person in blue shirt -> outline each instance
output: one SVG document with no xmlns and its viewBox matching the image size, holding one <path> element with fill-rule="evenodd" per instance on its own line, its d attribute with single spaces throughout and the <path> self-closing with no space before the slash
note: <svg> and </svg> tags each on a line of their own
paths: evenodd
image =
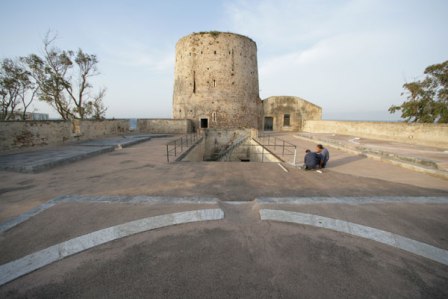
<svg viewBox="0 0 448 299">
<path fill-rule="evenodd" d="M 316 151 L 317 153 L 320 157 L 320 166 L 321 168 L 325 168 L 329 160 L 330 156 L 328 149 L 323 147 L 322 144 L 318 144 L 316 147 Z"/>
<path fill-rule="evenodd" d="M 308 148 L 306 151 L 306 153 L 304 159 L 304 164 L 305 168 L 303 169 L 308 170 L 317 169 L 320 167 L 320 163 L 321 163 L 319 154 L 315 152 L 311 152 Z"/>
</svg>

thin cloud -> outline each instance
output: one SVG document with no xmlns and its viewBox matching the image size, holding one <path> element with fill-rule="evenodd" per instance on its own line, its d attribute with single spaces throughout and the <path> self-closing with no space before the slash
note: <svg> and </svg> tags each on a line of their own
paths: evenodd
<svg viewBox="0 0 448 299">
<path fill-rule="evenodd" d="M 448 49 L 448 43 L 440 38 L 440 23 L 448 23 L 436 17 L 440 12 L 441 1 L 436 1 L 426 4 L 404 1 L 391 2 L 371 0 L 312 1 L 264 0 L 258 1 L 240 0 L 225 5 L 228 25 L 232 30 L 250 36 L 258 42 L 261 97 L 286 94 L 302 96 L 320 105 L 331 114 L 335 112 L 384 111 L 384 118 L 390 117 L 386 108 L 403 100 L 400 96 L 403 77 L 412 77 L 422 72 L 425 66 L 442 61 L 447 58 L 440 54 Z"/>
<path fill-rule="evenodd" d="M 170 51 L 156 48 L 152 48 L 146 45 L 134 42 L 125 42 L 120 46 L 110 47 L 110 45 L 102 45 L 101 47 L 106 59 L 110 62 L 120 65 L 130 67 L 140 67 L 145 68 L 151 71 L 164 72 L 170 72 L 174 67 L 174 54 Z"/>
</svg>

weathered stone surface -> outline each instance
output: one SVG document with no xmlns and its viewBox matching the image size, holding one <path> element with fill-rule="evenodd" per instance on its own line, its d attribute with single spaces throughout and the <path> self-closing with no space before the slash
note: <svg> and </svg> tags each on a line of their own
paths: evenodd
<svg viewBox="0 0 448 299">
<path fill-rule="evenodd" d="M 192 121 L 185 119 L 138 119 L 137 124 L 138 132 L 142 133 L 163 134 L 186 134 L 192 132 L 193 125 Z"/>
<path fill-rule="evenodd" d="M 0 155 L 0 170 L 10 170 L 19 172 L 30 173 L 43 171 L 51 168 L 57 166 L 77 161 L 101 154 L 112 151 L 118 147 L 125 147 L 146 141 L 151 140 L 151 135 L 141 136 L 127 136 L 105 139 L 88 141 L 77 145 L 72 145 L 48 148 L 27 152 Z"/>
<path fill-rule="evenodd" d="M 306 120 L 303 127 L 303 131 L 315 133 L 329 133 L 347 135 L 353 135 L 359 137 L 387 140 L 436 147 L 448 147 L 448 124 L 395 123 L 391 122 L 368 122 L 346 121 L 334 121 L 312 120 Z"/>
<path fill-rule="evenodd" d="M 204 160 L 215 160 L 213 157 L 220 152 L 221 152 L 238 140 L 247 136 L 250 133 L 246 130 L 216 130 L 210 129 L 205 132 L 204 155 Z"/>
<path fill-rule="evenodd" d="M 118 120 L 100 120 L 102 121 L 89 120 L 59 121 L 60 120 L 42 121 L 28 121 L 0 122 L 0 151 L 12 150 L 17 149 L 44 146 L 50 145 L 51 146 L 81 141 L 128 134 L 132 133 L 151 134 L 185 134 L 192 131 L 192 121 L 183 119 L 137 119 L 137 130 L 131 130 L 130 125 L 130 120 L 126 119 Z"/>
<path fill-rule="evenodd" d="M 72 125 L 70 122 L 62 121 L 9 121 L 9 122 L 0 122 L 0 150 L 7 150 L 19 148 L 25 148 L 39 146 L 61 144 L 70 140 L 75 140 L 74 134 L 72 132 Z"/>
<path fill-rule="evenodd" d="M 261 101 L 259 97 L 258 71 L 257 64 L 257 47 L 255 42 L 247 37 L 231 33 L 215 33 L 194 33 L 179 40 L 176 46 L 176 56 L 175 79 L 173 101 L 173 118 L 178 119 L 192 119 L 196 127 L 200 127 L 200 119 L 207 119 L 208 128 L 258 128 L 261 108 Z"/>
<path fill-rule="evenodd" d="M 320 120 L 322 116 L 322 108 L 298 97 L 288 96 L 274 96 L 263 100 L 263 123 L 262 127 L 266 130 L 266 118 L 272 118 L 272 131 L 294 131 L 296 132 L 301 130 L 303 125 L 303 121 L 308 120 Z M 285 115 L 289 115 L 289 123 L 285 123 Z"/>
<path fill-rule="evenodd" d="M 13 154 L 0 155 L 0 170 L 6 170 L 27 173 L 40 172 L 56 166 L 65 164 L 101 154 L 106 152 L 110 152 L 114 150 L 114 146 L 65 146 L 62 148 L 48 148 L 44 150 L 38 150 L 36 151 Z"/>
</svg>

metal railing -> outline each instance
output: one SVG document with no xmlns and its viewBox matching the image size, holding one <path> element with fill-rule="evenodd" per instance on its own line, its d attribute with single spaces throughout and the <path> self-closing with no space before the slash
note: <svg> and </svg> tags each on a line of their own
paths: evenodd
<svg viewBox="0 0 448 299">
<path fill-rule="evenodd" d="M 244 141 L 229 149 L 218 161 L 228 162 L 232 161 L 236 161 L 240 158 L 240 161 L 251 162 L 282 162 L 282 159 L 273 153 L 268 149 L 260 143 L 257 139 L 247 137 Z M 241 157 L 233 157 L 234 150 L 240 146 L 247 149 L 246 155 L 243 154 Z M 252 143 L 253 140 L 256 143 Z M 268 158 L 269 155 L 272 158 Z"/>
<path fill-rule="evenodd" d="M 297 146 L 289 142 L 271 135 L 259 135 L 255 140 L 260 143 L 264 147 L 265 147 L 271 151 L 271 152 L 280 157 L 286 162 L 286 160 L 292 160 L 290 163 L 294 165 L 296 164 L 297 150 Z"/>
<path fill-rule="evenodd" d="M 181 154 L 186 150 L 188 149 L 202 138 L 202 135 L 197 133 L 191 133 L 183 136 L 175 140 L 171 141 L 166 144 L 166 151 L 167 161 L 169 164 L 170 160 L 170 157 L 176 157 Z"/>
<path fill-rule="evenodd" d="M 229 147 L 222 151 L 217 154 L 216 161 L 225 161 L 229 160 L 232 155 L 234 150 L 247 140 L 250 137 L 248 136 L 244 136 L 242 137 L 230 145 Z"/>
<path fill-rule="evenodd" d="M 242 138 L 234 143 L 230 147 L 218 154 L 218 161 L 233 161 L 237 158 L 232 156 L 235 149 L 241 146 L 248 150 L 247 154 L 248 162 L 287 162 L 295 164 L 296 154 L 296 147 L 295 145 L 281 139 L 271 136 L 261 136 L 261 138 L 252 138 L 248 137 Z M 293 160 L 289 161 L 286 160 Z"/>
</svg>

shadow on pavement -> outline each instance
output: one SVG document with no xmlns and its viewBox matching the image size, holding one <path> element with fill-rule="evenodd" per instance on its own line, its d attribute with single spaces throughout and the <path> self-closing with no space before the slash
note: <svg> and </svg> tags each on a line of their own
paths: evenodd
<svg viewBox="0 0 448 299">
<path fill-rule="evenodd" d="M 361 160 L 366 159 L 367 157 L 362 155 L 358 155 L 356 156 L 352 156 L 346 157 L 332 161 L 330 159 L 329 163 L 331 167 L 335 167 L 340 166 L 351 163 Z"/>
</svg>

